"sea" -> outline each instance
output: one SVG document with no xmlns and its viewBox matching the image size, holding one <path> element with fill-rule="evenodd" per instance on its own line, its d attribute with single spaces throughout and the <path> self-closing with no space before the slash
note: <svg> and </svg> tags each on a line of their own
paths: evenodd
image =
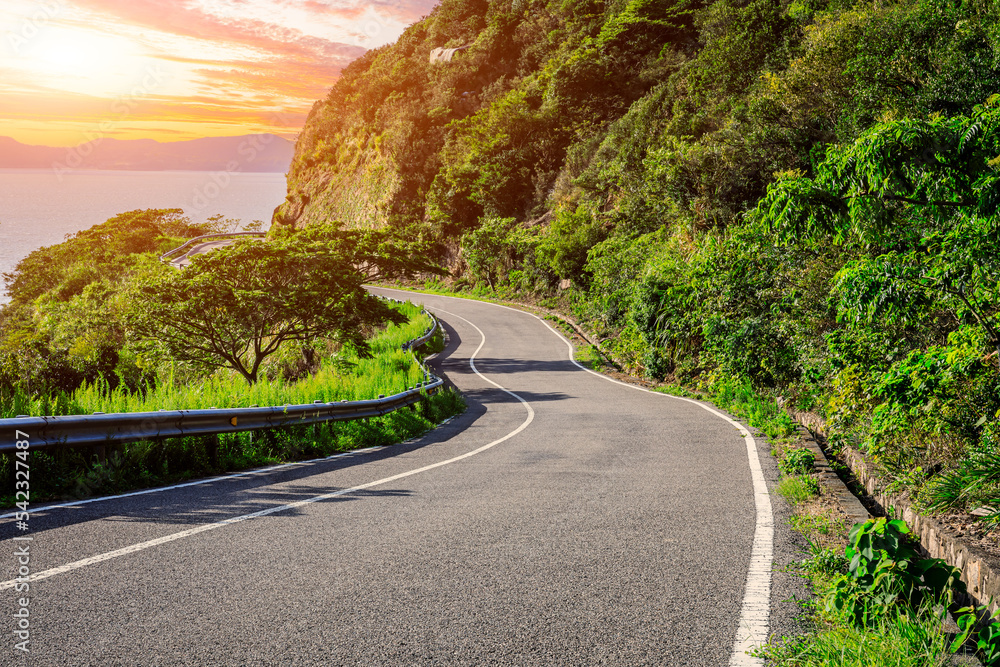
<svg viewBox="0 0 1000 667">
<path fill-rule="evenodd" d="M 280 173 L 201 172 L 185 171 L 109 171 L 87 170 L 60 173 L 52 170 L 0 169 L 0 272 L 10 272 L 19 261 L 38 248 L 62 242 L 68 235 L 103 222 L 119 213 L 145 208 L 181 208 L 192 222 L 201 222 L 216 214 L 247 223 L 262 219 L 265 231 L 269 226 L 273 209 L 284 201 L 286 190 L 285 176 Z M 10 300 L 0 282 L 0 304 Z"/>
</svg>

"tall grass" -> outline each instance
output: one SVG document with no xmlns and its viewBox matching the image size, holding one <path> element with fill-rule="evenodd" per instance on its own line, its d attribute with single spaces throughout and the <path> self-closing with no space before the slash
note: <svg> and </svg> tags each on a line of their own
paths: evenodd
<svg viewBox="0 0 1000 667">
<path fill-rule="evenodd" d="M 860 629 L 846 625 L 840 625 L 768 647 L 763 653 L 774 667 L 936 667 L 950 664 L 949 638 L 944 630 L 941 615 L 928 611 L 912 614 L 895 611 L 879 618 L 874 628 Z"/>
<path fill-rule="evenodd" d="M 777 491 L 790 502 L 795 504 L 804 502 L 819 495 L 819 489 L 817 481 L 808 475 L 783 475 L 777 487 Z"/>
<path fill-rule="evenodd" d="M 756 392 L 748 382 L 731 378 L 724 378 L 711 383 L 708 388 L 711 400 L 719 407 L 747 420 L 751 426 L 761 429 L 771 439 L 794 434 L 794 422 L 782 409 L 774 399 Z"/>
<path fill-rule="evenodd" d="M 32 452 L 32 498 L 39 500 L 86 497 L 181 481 L 190 478 L 287 461 L 315 458 L 354 448 L 393 444 L 419 435 L 446 418 L 464 410 L 464 400 L 449 389 L 428 398 L 409 408 L 366 420 L 288 426 L 264 431 L 153 440 L 109 445 L 102 448 L 67 448 Z M 431 322 L 409 303 L 402 309 L 411 319 L 403 325 L 389 327 L 370 340 L 373 359 L 348 358 L 351 366 L 346 372 L 335 360 L 325 360 L 317 374 L 296 382 L 262 380 L 252 387 L 236 374 L 219 373 L 199 383 L 185 386 L 167 377 L 145 393 L 129 393 L 99 385 L 85 387 L 68 395 L 30 399 L 17 393 L 2 400 L 3 416 L 155 411 L 159 409 L 185 409 L 238 407 L 308 403 L 317 400 L 329 401 L 369 399 L 400 392 L 423 379 L 423 372 L 410 353 L 401 351 L 401 344 L 422 334 Z M 12 476 L 12 457 L 0 456 L 0 478 Z M 0 505 L 13 505 L 13 495 L 0 496 Z"/>
<path fill-rule="evenodd" d="M 260 406 L 371 399 L 400 392 L 423 379 L 423 372 L 410 353 L 401 350 L 401 344 L 420 336 L 430 325 L 430 319 L 411 303 L 398 307 L 410 320 L 402 325 L 390 325 L 370 341 L 372 358 L 363 359 L 353 355 L 340 360 L 324 359 L 317 374 L 295 382 L 263 378 L 252 386 L 234 372 L 221 371 L 197 383 L 180 383 L 171 374 L 159 379 L 155 386 L 141 392 L 131 392 L 124 388 L 111 389 L 103 382 L 86 385 L 69 394 L 29 397 L 18 391 L 0 398 L 0 417 L 90 414 L 95 412 L 116 413 Z"/>
</svg>

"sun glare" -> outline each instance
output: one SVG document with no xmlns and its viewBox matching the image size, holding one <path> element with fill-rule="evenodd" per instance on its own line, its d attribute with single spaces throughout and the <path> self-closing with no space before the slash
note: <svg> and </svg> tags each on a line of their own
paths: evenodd
<svg viewBox="0 0 1000 667">
<path fill-rule="evenodd" d="M 135 80 L 137 73 L 141 71 L 145 58 L 140 46 L 128 39 L 90 31 L 58 28 L 48 31 L 35 42 L 27 55 L 28 66 L 42 79 L 38 82 L 47 85 L 57 85 L 63 89 L 92 95 L 113 94 L 126 89 Z"/>
</svg>

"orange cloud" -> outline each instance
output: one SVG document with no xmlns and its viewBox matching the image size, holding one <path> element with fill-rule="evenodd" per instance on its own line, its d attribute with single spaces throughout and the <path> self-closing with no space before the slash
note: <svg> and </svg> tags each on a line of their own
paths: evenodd
<svg viewBox="0 0 1000 667">
<path fill-rule="evenodd" d="M 100 14 L 114 17 L 129 24 L 186 37 L 191 37 L 216 43 L 238 44 L 263 50 L 273 55 L 333 58 L 342 66 L 361 55 L 365 48 L 306 35 L 295 29 L 254 19 L 229 18 L 207 13 L 190 0 L 173 0 L 167 3 L 160 0 L 74 0 L 76 5 Z"/>
<path fill-rule="evenodd" d="M 87 86 L 76 85 L 77 92 L 55 90 L 56 82 L 38 83 L 30 72 L 0 72 L 0 132 L 28 142 L 69 145 L 96 125 L 115 124 L 108 134 L 130 138 L 172 133 L 202 136 L 270 131 L 287 135 L 299 130 L 315 100 L 325 96 L 343 68 L 366 51 L 365 46 L 392 41 L 403 27 L 427 14 L 435 3 L 431 0 L 333 2 L 322 0 L 232 0 L 226 5 L 209 5 L 200 0 L 69 0 L 80 11 L 53 20 L 65 29 L 98 31 L 129 37 L 144 45 L 146 56 L 177 73 L 167 91 L 157 87 L 127 97 L 128 114 L 120 114 L 123 99 L 77 94 Z M 45 123 L 54 128 L 52 136 L 46 139 Z"/>
<path fill-rule="evenodd" d="M 430 0 L 418 0 L 406 3 L 401 3 L 383 0 L 374 0 L 361 5 L 346 7 L 341 5 L 320 0 L 308 0 L 304 2 L 295 4 L 314 14 L 328 16 L 332 15 L 337 16 L 360 19 L 371 9 L 379 15 L 406 25 L 412 24 L 430 13 L 437 2 Z"/>
</svg>

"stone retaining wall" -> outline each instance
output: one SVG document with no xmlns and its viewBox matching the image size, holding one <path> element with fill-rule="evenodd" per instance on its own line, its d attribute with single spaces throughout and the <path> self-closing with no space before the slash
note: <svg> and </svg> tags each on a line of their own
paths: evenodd
<svg viewBox="0 0 1000 667">
<path fill-rule="evenodd" d="M 962 570 L 962 580 L 966 583 L 970 597 L 978 605 L 987 605 L 992 613 L 1000 607 L 1000 560 L 977 547 L 966 544 L 932 518 L 924 516 L 914 511 L 908 498 L 890 495 L 884 490 L 886 486 L 860 452 L 852 448 L 844 448 L 844 456 L 854 475 L 872 497 L 884 508 L 894 510 L 896 516 L 906 521 L 930 557 L 943 559 L 951 565 Z M 826 435 L 826 424 L 822 417 L 816 414 L 789 411 L 790 416 L 813 432 Z"/>
</svg>

